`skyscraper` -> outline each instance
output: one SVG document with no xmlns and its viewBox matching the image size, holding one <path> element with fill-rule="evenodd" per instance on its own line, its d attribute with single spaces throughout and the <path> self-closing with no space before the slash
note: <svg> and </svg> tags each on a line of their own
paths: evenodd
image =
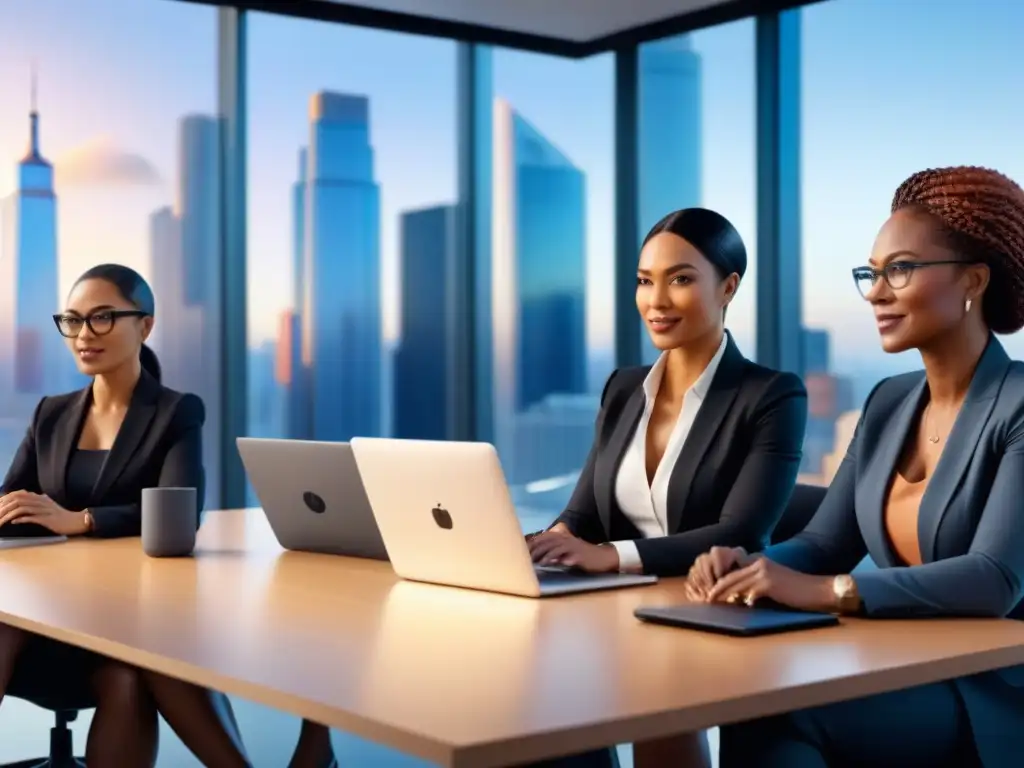
<svg viewBox="0 0 1024 768">
<path fill-rule="evenodd" d="M 182 118 L 179 123 L 178 188 L 177 211 L 181 221 L 181 233 L 185 303 L 191 306 L 219 308 L 220 298 L 219 284 L 220 228 L 219 220 L 220 204 L 220 179 L 219 156 L 220 124 L 215 117 L 204 115 L 190 115 Z"/>
<path fill-rule="evenodd" d="M 455 209 L 449 205 L 402 213 L 401 219 L 401 276 L 402 282 L 400 343 L 394 360 L 394 433 L 396 437 L 422 439 L 445 439 L 448 435 L 448 375 L 451 353 L 447 323 L 454 261 L 455 233 Z"/>
<path fill-rule="evenodd" d="M 702 197 L 702 64 L 699 54 L 693 50 L 690 35 L 684 35 L 645 43 L 639 48 L 639 159 L 640 191 L 639 210 L 641 237 L 661 218 L 673 210 L 700 205 Z"/>
<path fill-rule="evenodd" d="M 510 445 L 515 416 L 552 393 L 583 393 L 587 385 L 585 299 L 586 263 L 585 222 L 585 175 L 557 148 L 504 100 L 495 99 L 493 118 L 493 184 L 491 321 L 493 334 L 495 424 L 499 448 Z"/>
<path fill-rule="evenodd" d="M 291 193 L 292 217 L 293 308 L 289 324 L 285 330 L 291 333 L 286 345 L 290 356 L 289 376 L 286 384 L 287 436 L 294 438 L 307 438 L 313 434 L 311 421 L 313 414 L 310 404 L 310 381 L 308 368 L 302 362 L 302 319 L 300 315 L 304 300 L 305 280 L 304 276 L 307 172 L 308 152 L 305 147 L 299 150 L 297 180 L 293 183 Z"/>
<path fill-rule="evenodd" d="M 693 49 L 689 34 L 645 43 L 639 47 L 639 218 L 641 239 L 657 221 L 674 210 L 700 205 L 702 198 L 702 78 L 701 58 Z M 644 363 L 652 363 L 659 355 L 645 328 L 641 327 L 642 341 L 641 352 Z"/>
<path fill-rule="evenodd" d="M 802 369 L 804 374 L 827 374 L 831 372 L 830 359 L 830 336 L 828 331 L 824 329 L 803 328 L 801 332 L 802 354 Z"/>
<path fill-rule="evenodd" d="M 298 308 L 301 328 L 303 376 L 308 377 L 307 397 L 303 401 L 309 431 L 308 438 L 345 441 L 356 435 L 379 435 L 382 418 L 382 347 L 379 231 L 380 227 L 379 187 L 374 180 L 374 152 L 370 141 L 369 102 L 365 96 L 321 92 L 312 96 L 310 135 L 303 203 L 302 254 L 301 272 L 296 275 L 302 296 Z"/>
<path fill-rule="evenodd" d="M 14 388 L 14 371 L 17 303 L 16 268 L 17 253 L 15 235 L 15 219 L 17 211 L 17 202 L 14 195 L 0 199 L 0 402 L 10 401 Z M 0 406 L 0 415 L 7 410 Z"/>
<path fill-rule="evenodd" d="M 184 272 L 182 260 L 181 224 L 171 207 L 165 206 L 153 212 L 149 219 L 149 245 L 150 269 L 157 310 L 157 321 L 150 343 L 168 370 L 181 370 L 179 366 L 184 363 L 183 346 L 187 340 L 182 337 L 181 314 L 184 310 Z"/>
<path fill-rule="evenodd" d="M 220 397 L 221 348 L 219 331 L 222 313 L 220 271 L 221 252 L 220 219 L 219 120 L 213 116 L 189 115 L 179 121 L 177 194 L 174 209 L 165 206 L 150 215 L 150 257 L 156 303 L 157 328 L 154 348 L 160 356 L 166 382 L 171 387 L 199 395 L 204 401 L 206 416 L 203 438 L 207 446 L 217 446 L 221 410 Z M 207 499 L 211 502 L 219 497 L 219 452 L 209 449 L 205 453 Z"/>
<path fill-rule="evenodd" d="M 41 155 L 39 134 L 40 124 L 33 78 L 29 144 L 25 155 L 18 165 L 17 188 L 3 206 L 4 218 L 3 224 L 5 249 L 11 249 L 3 258 L 14 271 L 13 354 L 14 388 L 16 392 L 28 394 L 52 394 L 64 390 L 71 382 L 67 354 L 50 316 L 59 306 L 56 204 L 52 165 Z"/>
</svg>

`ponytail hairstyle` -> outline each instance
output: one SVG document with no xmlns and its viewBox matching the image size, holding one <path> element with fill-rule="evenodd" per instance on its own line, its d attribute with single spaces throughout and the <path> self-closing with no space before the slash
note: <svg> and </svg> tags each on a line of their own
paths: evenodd
<svg viewBox="0 0 1024 768">
<path fill-rule="evenodd" d="M 146 280 L 135 270 L 119 264 L 102 264 L 89 269 L 76 280 L 75 286 L 84 281 L 96 279 L 103 280 L 114 286 L 125 300 L 149 317 L 155 317 L 155 301 L 153 292 Z M 162 371 L 157 355 L 143 342 L 140 351 L 140 361 L 142 369 L 160 383 Z"/>
<path fill-rule="evenodd" d="M 162 370 L 156 353 L 147 345 L 143 343 L 140 350 L 140 360 L 142 369 L 159 383 L 162 379 Z"/>
</svg>

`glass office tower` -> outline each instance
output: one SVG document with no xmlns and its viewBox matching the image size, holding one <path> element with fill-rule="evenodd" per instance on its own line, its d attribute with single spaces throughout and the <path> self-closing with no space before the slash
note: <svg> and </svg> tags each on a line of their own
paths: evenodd
<svg viewBox="0 0 1024 768">
<path fill-rule="evenodd" d="M 396 437 L 422 439 L 445 439 L 448 431 L 448 379 L 450 348 L 446 308 L 449 303 L 456 242 L 455 208 L 451 206 L 439 206 L 403 213 L 401 217 L 401 329 L 399 346 L 394 357 L 394 391 L 393 430 Z"/>
<path fill-rule="evenodd" d="M 296 275 L 301 346 L 301 371 L 293 371 L 304 384 L 304 396 L 292 413 L 298 418 L 291 433 L 297 437 L 343 441 L 357 435 L 379 435 L 382 421 L 382 344 L 380 278 L 380 193 L 374 178 L 374 151 L 370 142 L 369 103 L 367 97 L 321 91 L 312 97 L 310 133 L 301 204 L 301 232 L 295 232 L 295 242 L 301 246 L 301 268 Z"/>
<path fill-rule="evenodd" d="M 585 298 L 586 273 L 585 212 L 585 175 L 556 147 L 503 99 L 495 99 L 493 111 L 493 181 L 491 322 L 493 327 L 494 407 L 497 444 L 514 483 L 518 477 L 519 453 L 531 453 L 531 448 L 514 439 L 519 415 L 553 394 L 582 393 L 587 389 Z"/>
<path fill-rule="evenodd" d="M 157 209 L 149 218 L 149 259 L 158 319 L 152 344 L 160 359 L 165 383 L 172 388 L 197 394 L 203 399 L 206 415 L 203 438 L 206 446 L 217 445 L 220 420 L 220 332 L 222 312 L 220 266 L 221 253 L 219 144 L 221 123 L 215 116 L 194 114 L 181 118 L 178 124 L 178 180 L 174 206 Z M 207 499 L 219 498 L 219 453 L 208 449 L 204 455 L 207 479 Z"/>
<path fill-rule="evenodd" d="M 702 198 L 702 72 L 700 55 L 693 49 L 689 35 L 685 35 L 645 43 L 639 47 L 639 205 L 640 241 L 655 223 L 671 211 L 700 205 Z M 651 341 L 645 327 L 641 326 L 641 353 L 643 363 L 652 363 L 660 354 Z"/>
<path fill-rule="evenodd" d="M 304 147 L 299 150 L 297 177 L 291 188 L 292 218 L 292 237 L 293 307 L 287 327 L 279 328 L 279 344 L 286 343 L 289 358 L 288 375 L 285 384 L 286 415 L 286 436 L 298 439 L 307 438 L 313 434 L 313 410 L 310 406 L 310 382 L 309 369 L 303 364 L 302 349 L 302 319 L 301 315 L 305 286 L 304 268 L 308 150 Z M 259 414 L 250 414 L 250 421 L 260 420 Z M 282 338 L 281 333 L 288 333 L 288 338 Z"/>
</svg>

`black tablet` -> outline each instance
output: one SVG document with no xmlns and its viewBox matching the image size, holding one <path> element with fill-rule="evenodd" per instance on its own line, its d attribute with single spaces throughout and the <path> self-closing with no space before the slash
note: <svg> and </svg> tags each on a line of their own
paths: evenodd
<svg viewBox="0 0 1024 768">
<path fill-rule="evenodd" d="M 753 636 L 817 628 L 836 625 L 839 621 L 835 615 L 824 613 L 815 613 L 773 608 L 737 606 L 726 604 L 687 604 L 671 607 L 641 607 L 635 610 L 635 616 L 641 621 L 736 636 Z"/>
<path fill-rule="evenodd" d="M 14 539 L 55 537 L 59 535 L 49 529 L 37 523 L 16 523 L 10 522 L 0 526 L 0 539 Z"/>
</svg>

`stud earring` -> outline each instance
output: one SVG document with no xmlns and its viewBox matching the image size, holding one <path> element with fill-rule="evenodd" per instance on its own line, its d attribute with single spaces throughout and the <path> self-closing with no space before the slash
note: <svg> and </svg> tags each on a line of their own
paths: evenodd
<svg viewBox="0 0 1024 768">
<path fill-rule="evenodd" d="M 965 305 L 965 313 L 969 313 L 971 309 L 972 305 L 972 301 L 971 299 L 967 299 Z"/>
</svg>

